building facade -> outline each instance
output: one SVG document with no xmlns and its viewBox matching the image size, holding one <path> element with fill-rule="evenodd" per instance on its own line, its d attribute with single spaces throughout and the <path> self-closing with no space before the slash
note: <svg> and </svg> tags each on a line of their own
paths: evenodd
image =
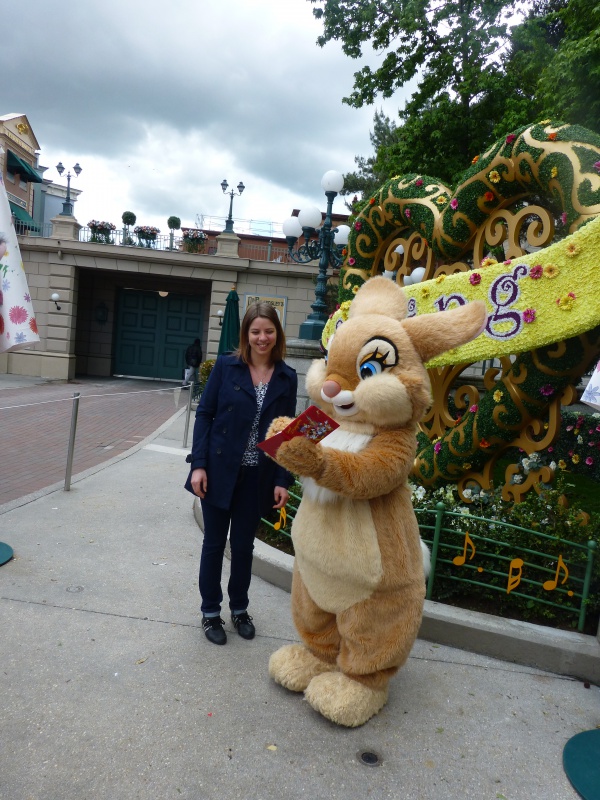
<svg viewBox="0 0 600 800">
<path fill-rule="evenodd" d="M 41 341 L 30 348 L 0 355 L 0 372 L 67 380 L 79 375 L 101 376 L 126 375 L 163 380 L 181 380 L 185 348 L 198 336 L 206 358 L 216 357 L 220 337 L 219 311 L 224 311 L 227 293 L 236 286 L 242 315 L 246 302 L 261 298 L 269 299 L 280 309 L 287 338 L 297 337 L 300 325 L 310 312 L 315 298 L 314 276 L 319 272 L 317 264 L 304 265 L 239 257 L 240 238 L 233 234 L 218 235 L 216 253 L 194 253 L 79 241 L 79 226 L 73 216 L 54 222 L 52 236 L 19 236 L 19 243 Z"/>
</svg>

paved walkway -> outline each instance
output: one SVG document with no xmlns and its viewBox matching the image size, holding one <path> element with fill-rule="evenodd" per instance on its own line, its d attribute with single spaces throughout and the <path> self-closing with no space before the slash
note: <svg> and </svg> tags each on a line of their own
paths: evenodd
<svg viewBox="0 0 600 800">
<path fill-rule="evenodd" d="M 102 378 L 84 378 L 69 382 L 48 382 L 5 375 L 0 375 L 0 472 L 0 506 L 65 479 L 74 393 L 80 394 L 72 474 L 82 472 L 126 451 L 152 433 L 188 401 L 187 391 L 182 392 L 172 384 L 131 379 Z"/>
<path fill-rule="evenodd" d="M 299 695 L 285 691 L 267 678 L 268 656 L 283 643 L 296 641 L 288 593 L 257 577 L 253 578 L 251 610 L 259 632 L 253 642 L 244 641 L 226 624 L 230 640 L 224 648 L 209 644 L 201 632 L 196 568 L 201 544 L 190 497 L 182 488 L 187 472 L 182 444 L 184 414 L 180 412 L 158 435 L 74 478 L 71 491 L 41 491 L 36 498 L 0 509 L 0 537 L 15 549 L 15 558 L 0 568 L 0 673 L 2 681 L 0 800 L 301 800 L 578 800 L 562 769 L 562 750 L 569 737 L 600 724 L 600 689 L 584 682 L 419 640 L 406 664 L 392 682 L 389 703 L 366 725 L 356 730 L 341 729 L 318 716 Z M 373 753 L 379 766 L 364 765 L 363 753 Z"/>
</svg>

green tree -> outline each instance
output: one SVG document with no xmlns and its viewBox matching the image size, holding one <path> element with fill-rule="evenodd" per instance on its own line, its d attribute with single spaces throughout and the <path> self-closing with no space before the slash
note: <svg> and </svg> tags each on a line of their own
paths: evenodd
<svg viewBox="0 0 600 800">
<path fill-rule="evenodd" d="M 395 143 L 396 139 L 396 124 L 380 110 L 375 112 L 373 122 L 373 129 L 369 134 L 374 153 L 371 157 L 355 156 L 355 162 L 357 167 L 355 171 L 344 175 L 344 187 L 341 194 L 346 196 L 360 194 L 366 198 L 377 190 L 376 189 L 390 177 L 388 166 L 385 162 L 377 163 L 378 154 Z M 348 209 L 353 210 L 354 202 L 346 203 Z"/>
<path fill-rule="evenodd" d="M 509 49 L 502 59 L 504 74 L 501 90 L 503 101 L 503 110 L 494 123 L 494 138 L 498 138 L 508 132 L 545 116 L 557 117 L 554 109 L 547 113 L 543 102 L 538 93 L 538 85 L 542 74 L 552 62 L 565 32 L 565 27 L 560 15 L 561 11 L 567 7 L 569 0 L 539 0 L 532 5 L 527 18 L 519 25 L 512 29 Z"/>
<path fill-rule="evenodd" d="M 395 91 L 416 77 L 417 88 L 400 114 L 404 124 L 395 131 L 396 143 L 384 145 L 373 166 L 375 172 L 379 173 L 420 171 L 450 181 L 468 166 L 470 160 L 490 138 L 501 98 L 497 90 L 504 76 L 497 55 L 508 42 L 508 28 L 503 16 L 515 7 L 516 0 L 448 0 L 436 4 L 423 0 L 309 0 L 316 5 L 312 13 L 323 22 L 323 33 L 317 40 L 321 46 L 332 40 L 341 41 L 343 52 L 355 59 L 361 58 L 364 45 L 369 44 L 384 55 L 380 66 L 374 70 L 366 65 L 354 74 L 354 90 L 343 102 L 356 107 L 373 102 L 376 96 L 391 97 Z"/>
<path fill-rule="evenodd" d="M 564 35 L 561 39 L 555 56 L 541 74 L 537 92 L 545 112 L 574 124 L 579 124 L 596 131 L 600 131 L 600 5 L 597 0 L 570 0 L 566 6 L 558 12 L 559 21 L 564 25 Z"/>
</svg>

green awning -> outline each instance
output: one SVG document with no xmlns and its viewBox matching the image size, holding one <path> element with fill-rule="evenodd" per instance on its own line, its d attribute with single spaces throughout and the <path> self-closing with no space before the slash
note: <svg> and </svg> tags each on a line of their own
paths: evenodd
<svg viewBox="0 0 600 800">
<path fill-rule="evenodd" d="M 19 173 L 21 180 L 26 182 L 43 183 L 42 179 L 39 174 L 35 171 L 31 165 L 9 150 L 7 152 L 7 161 L 8 165 L 12 171 Z"/>
<path fill-rule="evenodd" d="M 40 229 L 31 216 L 26 210 L 11 201 L 9 201 L 10 208 L 12 213 L 16 219 L 29 229 L 38 232 Z"/>
</svg>

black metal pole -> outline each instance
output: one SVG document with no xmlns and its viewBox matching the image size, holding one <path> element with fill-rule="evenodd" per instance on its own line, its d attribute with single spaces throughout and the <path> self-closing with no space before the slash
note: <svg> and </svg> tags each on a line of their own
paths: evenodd
<svg viewBox="0 0 600 800">
<path fill-rule="evenodd" d="M 323 329 L 328 319 L 326 298 L 327 294 L 327 271 L 330 261 L 333 236 L 331 219 L 333 202 L 338 193 L 333 191 L 326 191 L 327 207 L 325 219 L 321 227 L 320 236 L 320 249 L 319 272 L 317 277 L 315 293 L 315 302 L 310 306 L 313 311 L 301 325 L 298 338 L 312 340 L 320 340 Z"/>
<path fill-rule="evenodd" d="M 229 215 L 226 221 L 226 226 L 224 232 L 227 233 L 234 233 L 233 227 L 232 208 L 234 192 L 233 189 L 230 193 L 230 200 Z"/>
</svg>

